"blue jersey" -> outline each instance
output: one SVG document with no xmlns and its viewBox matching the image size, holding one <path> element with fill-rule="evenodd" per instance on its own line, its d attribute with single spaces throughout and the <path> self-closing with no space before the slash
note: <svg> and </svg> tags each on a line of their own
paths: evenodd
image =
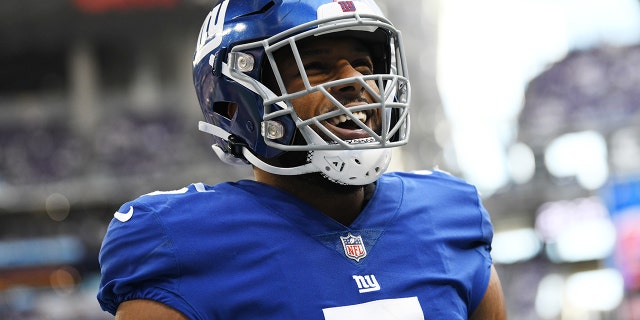
<svg viewBox="0 0 640 320">
<path fill-rule="evenodd" d="M 246 180 L 209 186 L 198 183 L 176 191 L 151 193 L 123 205 L 109 226 L 100 254 L 102 277 L 98 298 L 103 309 L 113 314 L 121 302 L 133 299 L 151 299 L 175 308 L 191 319 L 322 319 L 326 320 L 395 319 L 466 319 L 480 302 L 488 285 L 491 265 L 490 248 L 493 232 L 488 213 L 482 206 L 475 187 L 440 171 L 419 173 L 386 173 L 378 181 L 374 195 L 351 226 L 344 226 L 284 191 L 258 182 Z"/>
</svg>

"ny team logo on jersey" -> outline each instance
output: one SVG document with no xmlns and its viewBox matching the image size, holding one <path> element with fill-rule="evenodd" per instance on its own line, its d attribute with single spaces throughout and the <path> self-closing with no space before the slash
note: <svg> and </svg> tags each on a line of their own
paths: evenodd
<svg viewBox="0 0 640 320">
<path fill-rule="evenodd" d="M 344 250 L 346 256 L 351 259 L 355 260 L 357 262 L 365 257 L 366 257 L 367 253 L 361 236 L 355 236 L 350 233 L 344 237 L 340 237 Z"/>
<path fill-rule="evenodd" d="M 369 275 L 362 276 L 358 275 L 354 275 L 352 276 L 356 283 L 358 287 L 359 291 L 359 293 L 365 293 L 369 292 L 378 291 L 381 289 L 380 285 L 373 274 Z"/>
</svg>

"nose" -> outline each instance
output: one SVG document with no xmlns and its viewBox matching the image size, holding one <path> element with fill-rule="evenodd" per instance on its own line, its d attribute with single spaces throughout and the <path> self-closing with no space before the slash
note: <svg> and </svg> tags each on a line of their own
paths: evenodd
<svg viewBox="0 0 640 320">
<path fill-rule="evenodd" d="M 346 95 L 353 95 L 357 96 L 362 94 L 364 90 L 362 83 L 354 80 L 354 81 L 331 87 L 330 92 L 335 95 L 339 94 Z M 341 60 L 335 65 L 338 70 L 336 80 L 345 79 L 362 76 L 362 74 L 358 71 L 346 60 Z"/>
</svg>

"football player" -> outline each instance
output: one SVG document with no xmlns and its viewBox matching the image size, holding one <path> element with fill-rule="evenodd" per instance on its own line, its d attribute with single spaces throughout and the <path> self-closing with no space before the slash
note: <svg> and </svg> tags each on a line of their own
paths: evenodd
<svg viewBox="0 0 640 320">
<path fill-rule="evenodd" d="M 393 147 L 404 145 L 409 137 L 410 88 L 401 35 L 372 0 L 225 0 L 214 7 L 205 20 L 199 36 L 193 62 L 195 89 L 205 118 L 199 129 L 213 136 L 213 150 L 225 163 L 254 166 L 255 179 L 209 185 L 198 182 L 179 190 L 149 193 L 121 206 L 108 228 L 100 255 L 102 277 L 98 298 L 102 308 L 120 319 L 342 319 L 506 319 L 502 290 L 490 256 L 493 231 L 489 217 L 474 187 L 443 172 L 386 173 Z"/>
</svg>

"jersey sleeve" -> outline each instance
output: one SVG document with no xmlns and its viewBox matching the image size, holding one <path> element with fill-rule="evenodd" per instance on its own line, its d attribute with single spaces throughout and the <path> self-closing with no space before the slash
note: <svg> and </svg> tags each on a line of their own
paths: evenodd
<svg viewBox="0 0 640 320">
<path fill-rule="evenodd" d="M 490 280 L 492 260 L 491 253 L 491 245 L 493 238 L 493 228 L 489 214 L 482 203 L 481 197 L 476 187 L 459 178 L 450 175 L 446 173 L 437 172 L 433 175 L 441 179 L 438 189 L 429 191 L 439 194 L 438 210 L 442 213 L 437 215 L 438 232 L 441 233 L 448 245 L 450 257 L 449 266 L 468 283 L 468 309 L 470 314 L 476 309 L 484 296 Z"/>
<path fill-rule="evenodd" d="M 479 226 L 480 232 L 476 244 L 476 251 L 480 253 L 484 260 L 484 265 L 478 272 L 473 285 L 476 290 L 474 290 L 470 300 L 470 311 L 474 311 L 480 303 L 482 301 L 490 280 L 491 274 L 492 259 L 491 254 L 491 246 L 493 238 L 493 228 L 489 214 L 482 204 L 479 194 L 476 191 L 477 204 L 479 215 Z"/>
<path fill-rule="evenodd" d="M 457 265 L 461 268 L 467 268 L 470 287 L 468 305 L 469 315 L 473 312 L 482 301 L 490 280 L 492 263 L 491 250 L 491 246 L 493 238 L 493 228 L 489 214 L 482 203 L 480 195 L 475 187 L 464 182 L 461 186 L 466 192 L 459 194 L 461 198 L 459 203 L 466 203 L 464 209 L 456 219 L 449 222 L 458 227 L 458 233 L 453 233 L 454 246 L 458 247 L 461 260 Z"/>
<path fill-rule="evenodd" d="M 101 270 L 101 280 L 98 295 L 98 300 L 103 310 L 115 315 L 120 302 L 136 299 L 150 299 L 167 305 L 189 315 L 190 308 L 187 302 L 182 299 L 178 293 L 180 274 L 180 268 L 175 252 L 175 247 L 154 207 L 140 201 L 134 201 L 123 205 L 118 212 L 131 212 L 133 216 L 123 222 L 115 218 L 110 223 L 101 248 L 99 258 Z"/>
</svg>

